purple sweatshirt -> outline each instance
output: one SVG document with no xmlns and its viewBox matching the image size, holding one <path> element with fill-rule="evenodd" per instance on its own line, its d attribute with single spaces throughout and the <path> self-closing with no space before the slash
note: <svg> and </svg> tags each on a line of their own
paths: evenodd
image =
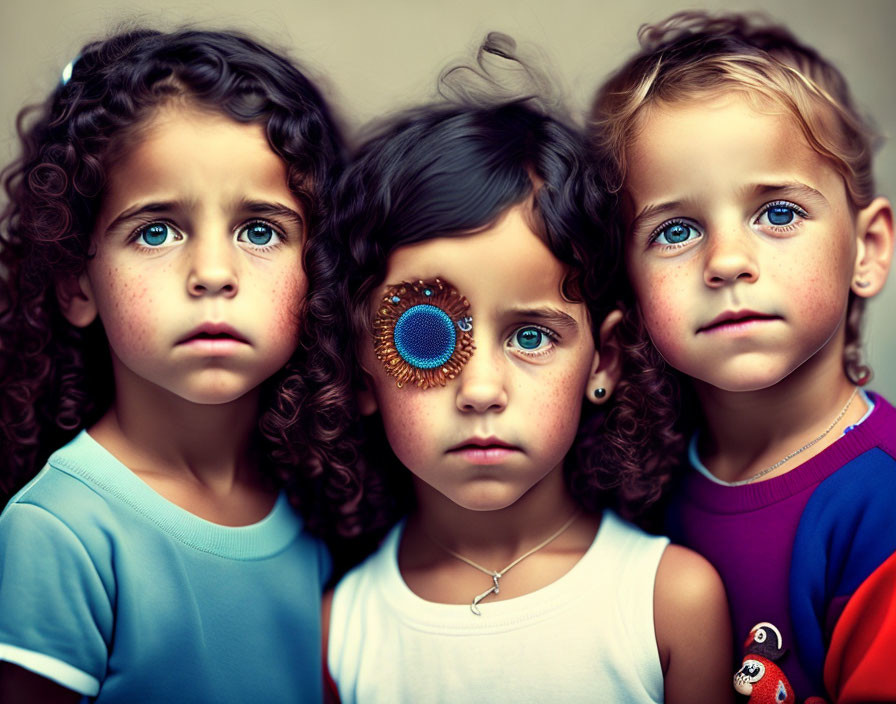
<svg viewBox="0 0 896 704">
<path fill-rule="evenodd" d="M 762 482 L 738 486 L 720 485 L 691 467 L 671 502 L 666 525 L 670 538 L 701 553 L 718 569 L 729 598 L 738 661 L 750 629 L 759 622 L 770 622 L 779 628 L 789 653 L 778 663 L 790 680 L 799 701 L 811 695 L 825 696 L 821 680 L 825 652 L 836 621 L 853 592 L 896 548 L 896 410 L 882 397 L 869 393 L 875 407 L 862 423 L 849 428 L 834 444 L 787 473 Z"/>
</svg>

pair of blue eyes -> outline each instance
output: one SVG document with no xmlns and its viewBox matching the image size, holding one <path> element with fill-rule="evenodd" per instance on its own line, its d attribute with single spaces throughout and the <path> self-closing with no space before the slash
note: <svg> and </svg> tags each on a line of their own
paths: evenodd
<svg viewBox="0 0 896 704">
<path fill-rule="evenodd" d="M 257 246 L 264 246 L 269 244 L 278 236 L 276 230 L 270 225 L 261 221 L 253 222 L 239 230 L 238 241 L 244 241 Z M 169 237 L 173 236 L 174 229 L 166 223 L 158 222 L 149 224 L 140 230 L 136 238 L 139 243 L 149 247 L 160 247 L 168 243 Z"/>
<path fill-rule="evenodd" d="M 662 245 L 679 244 L 686 242 L 699 235 L 699 231 L 691 224 L 681 221 L 674 221 L 657 229 L 652 241 Z M 796 205 L 787 203 L 777 203 L 769 205 L 761 214 L 760 218 L 765 216 L 772 227 L 786 227 L 792 224 L 797 216 L 804 217 L 808 214 Z"/>
</svg>

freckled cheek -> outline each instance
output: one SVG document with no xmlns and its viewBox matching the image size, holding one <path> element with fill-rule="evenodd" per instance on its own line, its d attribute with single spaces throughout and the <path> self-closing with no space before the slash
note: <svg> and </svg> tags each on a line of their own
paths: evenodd
<svg viewBox="0 0 896 704">
<path fill-rule="evenodd" d="M 272 317 L 272 328 L 271 333 L 281 337 L 289 336 L 296 337 L 299 330 L 299 313 L 302 303 L 307 292 L 307 280 L 302 271 L 294 269 L 283 273 L 280 277 L 270 279 L 263 296 L 268 305 L 273 306 L 275 313 Z"/>
<path fill-rule="evenodd" d="M 844 267 L 843 262 L 831 257 L 812 257 L 811 255 L 800 259 L 798 266 L 789 261 L 783 266 L 778 275 L 778 280 L 783 282 L 787 310 L 793 317 L 800 316 L 794 321 L 809 325 L 835 325 L 846 310 L 851 272 Z"/>
<path fill-rule="evenodd" d="M 443 404 L 435 403 L 433 398 L 426 398 L 426 394 L 438 394 L 448 389 L 437 388 L 421 391 L 413 389 L 382 389 L 379 395 L 379 404 L 384 426 L 390 445 L 398 458 L 411 470 L 424 469 L 436 454 L 441 454 L 444 450 L 446 423 L 450 422 L 450 409 Z"/>
<path fill-rule="evenodd" d="M 685 298 L 683 291 L 686 290 L 684 273 L 677 270 L 662 273 L 654 272 L 632 272 L 633 284 L 644 322 L 651 339 L 663 356 L 669 359 L 682 349 L 687 340 L 689 327 L 694 327 L 686 315 L 693 303 Z"/>
<path fill-rule="evenodd" d="M 160 327 L 160 305 L 158 287 L 141 275 L 110 268 L 101 272 L 102 282 L 95 290 L 99 315 L 111 346 L 119 356 L 143 356 L 151 354 L 154 349 L 154 334 Z"/>
<path fill-rule="evenodd" d="M 659 304 L 654 300 L 645 305 L 642 303 L 641 308 L 643 319 L 649 335 L 655 346 L 666 359 L 671 361 L 679 354 L 685 350 L 688 339 L 694 331 L 689 331 L 689 326 L 694 327 L 682 313 L 681 307 L 664 305 Z"/>
<path fill-rule="evenodd" d="M 531 443 L 530 447 L 553 461 L 560 461 L 573 443 L 578 427 L 585 390 L 587 374 L 569 372 L 552 374 L 543 378 L 539 388 L 533 393 L 532 389 L 519 388 L 511 399 L 511 405 L 515 401 L 523 407 L 509 409 L 519 419 L 521 440 Z"/>
</svg>

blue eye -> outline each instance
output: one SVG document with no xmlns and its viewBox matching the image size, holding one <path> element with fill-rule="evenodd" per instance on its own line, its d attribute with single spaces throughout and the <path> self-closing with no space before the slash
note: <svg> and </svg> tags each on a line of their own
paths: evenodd
<svg viewBox="0 0 896 704">
<path fill-rule="evenodd" d="M 786 201 L 776 201 L 771 203 L 766 204 L 757 219 L 756 223 L 762 225 L 768 225 L 774 228 L 782 228 L 797 224 L 797 218 L 807 218 L 808 214 L 805 210 L 793 203 Z"/>
<path fill-rule="evenodd" d="M 163 222 L 153 222 L 140 229 L 137 233 L 136 242 L 146 247 L 156 248 L 173 244 L 178 241 L 183 239 L 183 235 L 168 224 Z"/>
<path fill-rule="evenodd" d="M 513 333 L 508 341 L 507 345 L 512 349 L 525 352 L 530 352 L 547 350 L 551 348 L 555 341 L 555 337 L 546 329 L 530 325 L 519 328 Z"/>
<path fill-rule="evenodd" d="M 771 208 L 767 211 L 767 215 L 770 222 L 775 225 L 787 225 L 794 219 L 794 212 L 788 208 L 782 207 L 777 207 Z"/>
<path fill-rule="evenodd" d="M 543 332 L 535 328 L 523 328 L 515 333 L 515 341 L 522 349 L 531 350 L 536 349 L 541 345 L 542 339 L 545 336 Z"/>
<path fill-rule="evenodd" d="M 455 349 L 457 336 L 454 323 L 446 312 L 435 306 L 427 304 L 419 304 L 408 309 L 397 320 L 394 330 L 394 343 L 399 354 L 408 364 L 421 369 L 434 369 L 442 366 L 450 359 Z"/>
<path fill-rule="evenodd" d="M 242 242 L 246 242 L 255 246 L 262 247 L 279 243 L 282 237 L 273 226 L 263 221 L 254 221 L 239 230 L 237 240 Z"/>
<path fill-rule="evenodd" d="M 692 225 L 683 221 L 673 221 L 661 225 L 654 233 L 652 241 L 661 245 L 670 245 L 681 244 L 698 238 L 702 236 L 700 232 Z"/>
</svg>

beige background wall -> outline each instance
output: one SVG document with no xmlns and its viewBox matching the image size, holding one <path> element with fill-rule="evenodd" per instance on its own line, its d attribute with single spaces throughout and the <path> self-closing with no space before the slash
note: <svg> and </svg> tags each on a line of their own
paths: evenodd
<svg viewBox="0 0 896 704">
<path fill-rule="evenodd" d="M 896 3 L 892 0 L 861 0 L 851 3 L 834 0 L 756 0 L 752 2 L 687 2 L 681 0 L 606 2 L 595 0 L 460 0 L 438 2 L 401 0 L 370 1 L 354 0 L 198 0 L 149 2 L 100 0 L 7 0 L 0 11 L 0 161 L 6 163 L 15 155 L 14 120 L 20 106 L 43 98 L 83 43 L 129 21 L 170 28 L 186 23 L 225 28 L 240 28 L 269 43 L 285 48 L 318 77 L 350 128 L 402 106 L 432 97 L 435 77 L 447 62 L 466 55 L 488 30 L 497 29 L 542 47 L 573 102 L 582 113 L 597 83 L 636 47 L 635 33 L 641 23 L 660 20 L 673 11 L 690 7 L 763 10 L 791 26 L 797 34 L 831 58 L 847 76 L 860 105 L 875 117 L 883 133 L 896 140 L 896 41 Z M 896 401 L 896 272 L 884 292 L 871 303 L 866 329 L 869 357 L 876 374 L 872 386 Z M 879 191 L 896 199 L 896 144 L 889 142 L 879 154 L 876 163 Z"/>
</svg>

